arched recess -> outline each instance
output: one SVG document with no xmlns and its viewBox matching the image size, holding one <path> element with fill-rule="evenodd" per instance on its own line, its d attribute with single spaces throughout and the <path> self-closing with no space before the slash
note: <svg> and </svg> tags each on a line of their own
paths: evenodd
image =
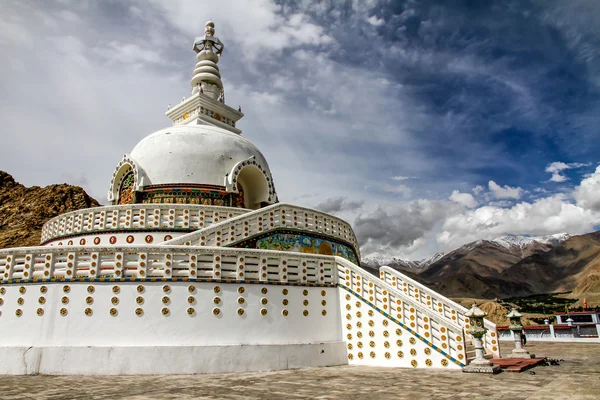
<svg viewBox="0 0 600 400">
<path fill-rule="evenodd" d="M 226 190 L 230 192 L 243 194 L 243 203 L 245 208 L 253 209 L 257 209 L 267 205 L 277 203 L 277 197 L 271 175 L 267 167 L 258 162 L 253 156 L 236 164 L 231 171 L 226 177 Z"/>
<path fill-rule="evenodd" d="M 117 166 L 113 175 L 108 194 L 108 200 L 112 205 L 121 204 L 129 204 L 135 202 L 135 192 L 140 190 L 141 184 L 139 169 L 134 161 L 129 156 L 125 155 L 121 161 Z M 122 189 L 124 193 L 119 193 Z"/>
</svg>

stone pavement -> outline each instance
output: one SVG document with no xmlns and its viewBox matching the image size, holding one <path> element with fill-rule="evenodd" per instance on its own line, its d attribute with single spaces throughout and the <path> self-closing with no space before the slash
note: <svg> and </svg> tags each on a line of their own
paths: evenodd
<svg viewBox="0 0 600 400">
<path fill-rule="evenodd" d="M 258 399 L 262 400 L 281 399 L 427 399 L 532 399 L 600 399 L 600 344 L 592 344 L 535 342 L 525 347 L 538 356 L 543 356 L 565 360 L 558 366 L 539 367 L 522 373 L 503 373 L 493 376 L 463 373 L 459 371 L 415 369 L 399 369 L 344 366 L 273 372 L 204 375 L 91 377 L 69 376 L 0 376 L 0 399 L 86 399 Z M 510 352 L 512 342 L 502 342 L 505 351 Z"/>
</svg>

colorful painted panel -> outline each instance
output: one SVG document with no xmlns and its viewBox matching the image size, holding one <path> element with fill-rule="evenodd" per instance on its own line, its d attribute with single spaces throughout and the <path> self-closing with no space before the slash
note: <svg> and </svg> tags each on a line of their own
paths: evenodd
<svg viewBox="0 0 600 400">
<path fill-rule="evenodd" d="M 133 196 L 134 176 L 133 171 L 129 171 L 122 180 L 120 186 L 119 191 L 119 195 L 118 204 L 120 205 L 129 204 L 133 203 Z"/>
<path fill-rule="evenodd" d="M 142 203 L 179 204 L 198 204 L 212 206 L 236 206 L 237 202 L 233 194 L 213 191 L 195 190 L 175 189 L 173 190 L 166 189 L 164 190 L 157 190 L 149 192 L 143 192 L 139 195 Z"/>
<path fill-rule="evenodd" d="M 333 255 L 342 257 L 358 265 L 357 257 L 351 247 L 328 240 L 314 237 L 302 234 L 284 233 L 276 233 L 256 241 L 256 248 L 268 250 L 287 251 L 314 254 Z"/>
</svg>

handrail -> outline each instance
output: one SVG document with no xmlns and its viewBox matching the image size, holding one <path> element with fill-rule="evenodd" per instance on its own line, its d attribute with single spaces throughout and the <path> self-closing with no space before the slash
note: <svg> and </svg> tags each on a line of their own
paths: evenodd
<svg viewBox="0 0 600 400">
<path fill-rule="evenodd" d="M 248 212 L 251 210 L 238 208 L 184 204 L 129 204 L 125 205 L 104 206 L 73 211 L 52 218 L 43 225 L 41 239 L 42 243 L 67 236 L 96 232 L 127 230 L 169 229 L 174 230 L 182 229 L 191 230 L 196 230 Z"/>
<path fill-rule="evenodd" d="M 88 247 L 78 246 L 46 247 L 42 246 L 18 248 L 0 250 L 0 281 L 6 283 L 13 281 L 31 280 L 113 279 L 127 278 L 135 279 L 169 278 L 208 279 L 309 284 L 336 284 L 337 276 L 334 269 L 336 262 L 335 257 L 330 256 L 239 248 L 144 245 L 115 247 L 109 246 Z"/>
<path fill-rule="evenodd" d="M 252 211 L 188 234 L 180 236 L 164 243 L 164 245 L 179 244 L 185 244 L 205 246 L 216 245 L 214 246 L 230 245 L 274 228 L 297 229 L 304 232 L 310 231 L 336 238 L 351 244 L 360 259 L 360 251 L 357 239 L 351 226 L 341 219 L 315 210 L 283 203 L 278 203 L 256 210 Z"/>
<path fill-rule="evenodd" d="M 402 295 L 415 301 L 438 313 L 441 317 L 453 322 L 463 329 L 468 328 L 468 319 L 465 315 L 468 309 L 394 269 L 384 265 L 380 269 L 380 278 L 398 289 Z M 499 343 L 497 335 L 497 325 L 490 321 L 484 318 L 484 325 L 488 330 L 483 340 L 485 349 L 499 357 L 500 356 Z"/>
</svg>

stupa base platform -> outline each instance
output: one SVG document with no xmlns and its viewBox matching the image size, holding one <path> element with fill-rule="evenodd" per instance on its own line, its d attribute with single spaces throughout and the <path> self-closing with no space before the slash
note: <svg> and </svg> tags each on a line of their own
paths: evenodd
<svg viewBox="0 0 600 400">
<path fill-rule="evenodd" d="M 490 361 L 500 367 L 503 371 L 510 372 L 521 372 L 540 364 L 544 361 L 544 358 L 519 358 L 521 359 L 513 358 L 495 358 Z"/>
<path fill-rule="evenodd" d="M 256 345 L 187 346 L 95 347 L 91 346 L 73 347 L 0 347 L 0 375 L 32 375 L 36 374 L 55 375 L 103 375 L 180 374 L 217 373 L 275 370 L 343 365 L 348 364 L 345 341 L 333 342 L 300 344 Z"/>
</svg>

